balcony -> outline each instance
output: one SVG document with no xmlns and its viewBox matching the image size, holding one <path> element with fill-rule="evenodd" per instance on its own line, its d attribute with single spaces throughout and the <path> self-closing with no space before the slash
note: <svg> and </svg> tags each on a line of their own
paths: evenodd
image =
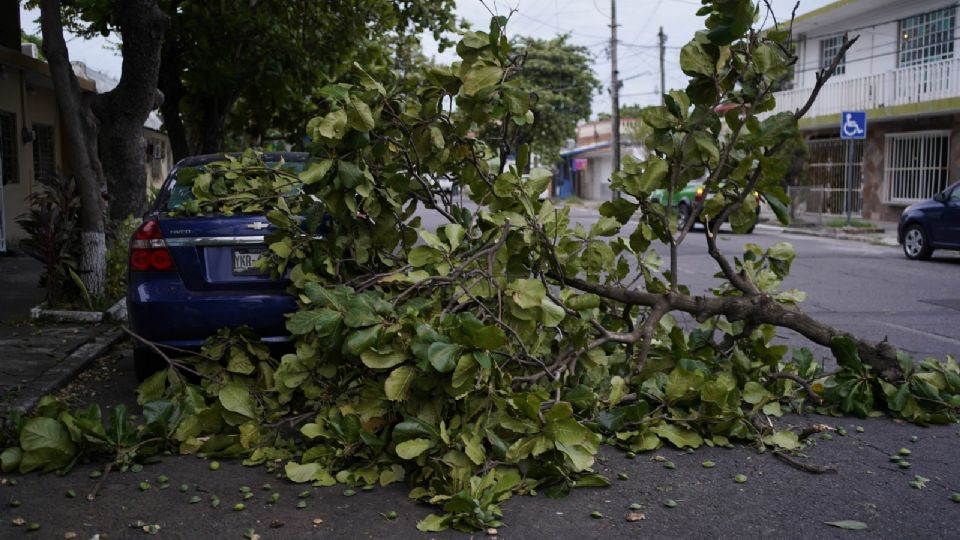
<svg viewBox="0 0 960 540">
<path fill-rule="evenodd" d="M 864 77 L 828 82 L 821 90 L 807 117 L 815 117 L 838 114 L 846 110 L 866 110 L 933 101 L 947 98 L 960 97 L 960 57 L 892 70 Z M 812 88 L 801 88 L 775 93 L 776 107 L 773 112 L 795 111 L 804 105 L 810 94 Z"/>
</svg>

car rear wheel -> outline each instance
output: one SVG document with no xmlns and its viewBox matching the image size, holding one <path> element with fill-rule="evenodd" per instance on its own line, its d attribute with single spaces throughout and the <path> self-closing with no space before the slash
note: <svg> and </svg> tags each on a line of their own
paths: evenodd
<svg viewBox="0 0 960 540">
<path fill-rule="evenodd" d="M 929 243 L 928 237 L 922 226 L 917 224 L 909 225 L 904 234 L 903 250 L 907 258 L 914 260 L 926 260 L 931 257 L 933 250 Z"/>
<path fill-rule="evenodd" d="M 141 382 L 148 378 L 155 373 L 167 367 L 167 362 L 161 357 L 153 351 L 137 347 L 134 347 L 133 351 L 134 369 L 137 380 Z"/>
</svg>

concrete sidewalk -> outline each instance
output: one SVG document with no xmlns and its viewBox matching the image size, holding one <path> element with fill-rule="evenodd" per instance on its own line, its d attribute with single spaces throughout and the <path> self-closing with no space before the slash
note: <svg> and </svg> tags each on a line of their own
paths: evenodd
<svg viewBox="0 0 960 540">
<path fill-rule="evenodd" d="M 811 223 L 793 223 L 787 226 L 781 225 L 772 212 L 765 205 L 761 210 L 760 220 L 756 229 L 782 233 L 831 238 L 895 247 L 899 245 L 897 241 L 897 222 L 870 222 L 877 226 L 873 229 L 844 228 L 828 227 L 821 224 Z M 557 207 L 570 207 L 571 216 L 577 218 L 587 218 L 599 216 L 599 208 L 603 201 L 594 201 L 578 200 L 573 203 L 567 203 L 562 199 L 552 200 Z"/>
<path fill-rule="evenodd" d="M 0 417 L 6 416 L 10 408 L 28 412 L 42 396 L 56 391 L 72 379 L 76 374 L 123 337 L 122 331 L 114 324 L 61 324 L 31 321 L 29 317 L 30 309 L 44 300 L 44 289 L 37 284 L 43 267 L 39 262 L 24 256 L 0 255 Z"/>
</svg>

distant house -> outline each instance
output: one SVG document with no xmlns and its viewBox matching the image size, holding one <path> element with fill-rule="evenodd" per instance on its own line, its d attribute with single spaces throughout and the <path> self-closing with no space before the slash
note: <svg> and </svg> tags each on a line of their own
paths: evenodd
<svg viewBox="0 0 960 540">
<path fill-rule="evenodd" d="M 808 145 L 805 185 L 792 188 L 797 194 L 809 195 L 812 191 L 818 212 L 839 214 L 844 212 L 846 146 L 839 136 L 842 111 L 867 111 L 867 139 L 854 143 L 852 212 L 873 220 L 896 220 L 905 206 L 933 195 L 960 176 L 960 62 L 957 27 L 958 8 L 956 0 L 840 0 L 797 17 L 793 27 L 799 59 L 790 88 L 776 94 L 776 112 L 797 110 L 806 100 L 815 84 L 817 71 L 828 65 L 843 43 L 843 34 L 860 37 L 837 66 L 836 73 L 825 86 L 801 126 Z"/>
<path fill-rule="evenodd" d="M 4 19 L 0 27 L 0 133 L 0 252 L 6 251 L 25 235 L 16 222 L 16 218 L 28 210 L 27 197 L 35 189 L 37 179 L 45 175 L 60 172 L 70 175 L 71 169 L 69 152 L 64 151 L 66 141 L 63 134 L 56 98 L 47 64 L 38 58 L 38 50 L 34 44 L 20 43 L 19 23 L 13 27 L 8 15 L 19 17 L 17 2 L 2 5 L 12 4 L 17 11 L 0 13 Z M 144 135 L 147 141 L 147 157 L 146 170 L 149 182 L 155 185 L 161 182 L 173 164 L 167 136 L 161 132 L 161 121 L 154 113 L 144 125 Z M 115 81 L 76 62 L 74 68 L 82 90 L 90 92 L 104 92 L 116 85 Z"/>
<path fill-rule="evenodd" d="M 613 199 L 613 194 L 610 188 L 610 181 L 613 170 L 612 131 L 612 120 L 606 119 L 581 124 L 577 128 L 577 137 L 572 147 L 560 152 L 561 161 L 554 179 L 554 196 L 558 198 L 576 197 L 586 200 L 604 201 Z M 644 153 L 641 146 L 632 142 L 631 136 L 638 119 L 624 118 L 620 121 L 621 143 L 621 160 L 630 154 L 641 158 Z"/>
</svg>

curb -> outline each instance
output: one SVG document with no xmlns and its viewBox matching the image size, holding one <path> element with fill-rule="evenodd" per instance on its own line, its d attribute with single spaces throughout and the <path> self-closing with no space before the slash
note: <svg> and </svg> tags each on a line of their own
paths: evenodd
<svg viewBox="0 0 960 540">
<path fill-rule="evenodd" d="M 18 411 L 25 414 L 33 410 L 40 398 L 62 388 L 81 371 L 112 347 L 127 336 L 121 328 L 111 328 L 76 348 L 67 356 L 36 379 L 20 388 L 17 393 L 21 396 L 9 403 L 9 409 Z"/>
<path fill-rule="evenodd" d="M 852 241 L 887 247 L 896 247 L 899 245 L 895 239 L 889 239 L 885 237 L 877 238 L 877 237 L 854 234 L 828 232 L 817 230 L 811 230 L 787 227 L 780 229 L 782 233 L 811 236 Z"/>
</svg>

